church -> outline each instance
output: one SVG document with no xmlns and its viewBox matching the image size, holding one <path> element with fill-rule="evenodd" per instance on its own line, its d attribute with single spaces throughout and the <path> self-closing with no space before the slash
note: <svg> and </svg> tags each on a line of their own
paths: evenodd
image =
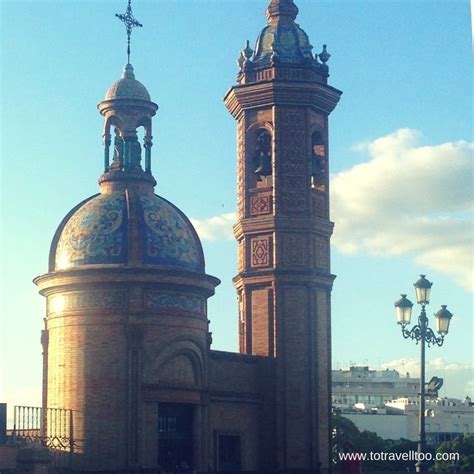
<svg viewBox="0 0 474 474">
<path fill-rule="evenodd" d="M 238 266 L 234 282 L 238 300 L 239 354 L 213 350 L 206 304 L 221 281 L 207 273 L 200 239 L 187 216 L 169 201 L 153 192 L 156 184 L 152 171 L 152 123 L 158 107 L 128 60 L 120 78 L 112 84 L 98 108 L 103 118 L 103 172 L 99 178 L 99 193 L 85 199 L 67 213 L 52 239 L 48 272 L 33 280 L 48 303 L 42 336 L 44 432 L 52 434 L 55 410 L 68 410 L 67 421 L 75 435 L 68 454 L 76 470 L 95 471 L 153 468 L 172 473 L 180 463 L 200 472 L 327 472 L 331 467 L 331 318 L 330 297 L 334 277 L 330 270 L 330 239 L 333 227 L 329 214 L 328 117 L 337 104 L 342 93 L 328 84 L 328 53 L 325 46 L 315 55 L 306 32 L 295 22 L 299 10 L 292 0 L 271 0 L 266 11 L 267 23 L 258 36 L 254 51 L 248 43 L 238 57 L 238 78 L 223 99 L 237 126 L 237 218 L 233 231 L 238 244 Z M 130 1 L 125 15 L 119 15 L 126 25 L 129 40 L 132 27 L 141 25 L 133 18 Z"/>
</svg>

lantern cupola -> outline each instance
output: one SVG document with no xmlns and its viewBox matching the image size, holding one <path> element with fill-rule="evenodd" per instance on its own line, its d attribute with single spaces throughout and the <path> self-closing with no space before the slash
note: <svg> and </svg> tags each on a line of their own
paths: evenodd
<svg viewBox="0 0 474 474">
<path fill-rule="evenodd" d="M 152 123 L 152 118 L 158 109 L 158 105 L 151 101 L 150 95 L 144 85 L 135 78 L 133 66 L 127 62 L 120 79 L 113 83 L 106 93 L 104 100 L 98 104 L 98 109 L 105 119 L 103 132 L 104 152 L 104 173 L 100 178 L 99 183 L 108 183 L 130 181 L 139 181 L 147 183 L 152 187 L 156 184 L 151 171 Z M 143 142 L 141 145 L 138 136 L 138 131 L 143 127 Z M 142 163 L 142 144 L 144 151 L 144 163 Z M 111 157 L 111 147 L 114 152 Z"/>
</svg>

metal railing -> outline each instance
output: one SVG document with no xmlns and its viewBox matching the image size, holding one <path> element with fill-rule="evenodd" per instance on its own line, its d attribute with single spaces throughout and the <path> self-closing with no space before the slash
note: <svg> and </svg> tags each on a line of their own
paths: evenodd
<svg viewBox="0 0 474 474">
<path fill-rule="evenodd" d="M 11 434 L 11 443 L 23 446 L 36 442 L 50 449 L 52 460 L 54 465 L 70 468 L 73 468 L 74 454 L 81 446 L 80 440 L 77 440 L 74 435 L 74 413 L 72 410 L 60 408 L 46 408 L 26 406 L 14 406 L 14 419 L 13 430 Z"/>
</svg>

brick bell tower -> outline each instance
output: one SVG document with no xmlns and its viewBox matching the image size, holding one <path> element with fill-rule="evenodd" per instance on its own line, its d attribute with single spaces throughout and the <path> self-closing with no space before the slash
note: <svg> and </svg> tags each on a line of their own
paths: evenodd
<svg viewBox="0 0 474 474">
<path fill-rule="evenodd" d="M 339 101 L 342 92 L 328 85 L 328 53 L 324 45 L 321 53 L 314 55 L 307 34 L 294 22 L 299 10 L 292 0 L 272 0 L 266 12 L 269 24 L 260 32 L 254 52 L 247 43 L 238 60 L 239 70 L 237 82 L 225 96 L 225 105 L 237 122 L 237 144 L 238 220 L 233 230 L 238 243 L 238 273 L 234 280 L 239 302 L 240 353 L 275 357 L 276 403 L 274 409 L 276 445 L 267 449 L 276 453 L 276 469 L 313 469 L 330 467 L 331 354 L 330 297 L 334 277 L 330 270 L 330 238 L 333 228 L 329 215 L 328 117 Z"/>
</svg>

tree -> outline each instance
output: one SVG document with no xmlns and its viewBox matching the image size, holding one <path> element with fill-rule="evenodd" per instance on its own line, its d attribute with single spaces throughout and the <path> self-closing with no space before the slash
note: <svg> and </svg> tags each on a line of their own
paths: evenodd
<svg viewBox="0 0 474 474">
<path fill-rule="evenodd" d="M 374 432 L 366 431 L 360 431 L 352 421 L 336 413 L 333 418 L 333 463 L 339 466 L 340 462 L 339 454 L 345 451 L 350 445 L 354 452 L 359 453 L 404 453 L 417 450 L 417 442 L 404 439 L 395 440 L 387 439 L 383 439 Z M 378 472 L 403 471 L 414 471 L 414 461 L 387 459 L 376 460 L 366 460 L 363 464 L 363 471 L 369 471 L 373 470 Z"/>
<path fill-rule="evenodd" d="M 452 464 L 456 464 L 459 468 L 461 472 L 474 472 L 474 435 L 470 434 L 463 434 L 465 435 L 458 436 L 451 441 L 444 442 L 437 448 L 436 453 L 438 454 L 455 453 L 459 453 L 459 461 L 445 460 L 436 461 L 433 469 L 437 472 L 447 472 Z"/>
<path fill-rule="evenodd" d="M 352 421 L 336 413 L 333 419 L 333 462 L 338 465 L 340 462 L 339 454 L 347 451 L 349 446 L 354 452 L 359 453 L 384 452 L 385 441 L 374 432 L 366 431 L 361 432 Z M 383 461 L 367 461 L 363 463 L 364 467 L 371 467 L 380 469 L 384 469 L 388 467 L 387 463 Z"/>
</svg>

